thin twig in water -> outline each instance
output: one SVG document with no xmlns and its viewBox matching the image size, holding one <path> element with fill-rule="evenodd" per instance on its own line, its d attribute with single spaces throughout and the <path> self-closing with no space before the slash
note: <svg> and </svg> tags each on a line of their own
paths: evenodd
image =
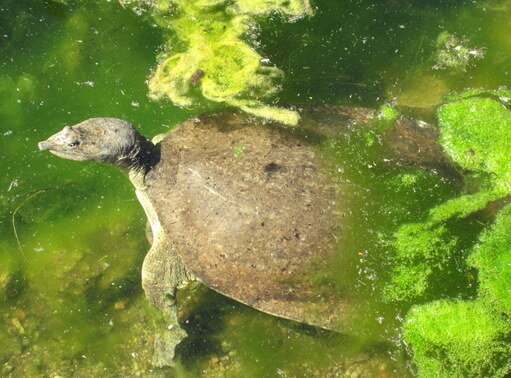
<svg viewBox="0 0 511 378">
<path fill-rule="evenodd" d="M 489 226 L 488 225 L 476 219 L 475 221 L 481 225 L 485 227 Z"/>
<path fill-rule="evenodd" d="M 337 368 L 339 365 L 330 355 L 331 354 L 326 353 L 328 354 L 326 354 L 329 359 L 334 363 Z"/>
<path fill-rule="evenodd" d="M 92 167 L 96 165 L 97 164 L 92 163 L 85 166 L 85 167 L 80 170 L 80 172 L 88 172 Z"/>
<path fill-rule="evenodd" d="M 16 226 L 15 217 L 18 211 L 29 201 L 33 198 L 42 193 L 47 191 L 59 189 L 65 186 L 73 185 L 73 182 L 69 182 L 67 183 L 51 187 L 40 189 L 22 194 L 21 196 L 28 195 L 28 197 L 13 211 L 11 221 L 12 219 L 12 224 L 14 235 L 16 239 L 19 249 L 23 258 L 27 260 L 20 242 L 18 235 Z"/>
<path fill-rule="evenodd" d="M 412 66 L 415 65 L 416 61 L 425 38 L 425 34 L 423 33 L 421 37 L 421 40 L 418 47 L 412 63 Z"/>
</svg>

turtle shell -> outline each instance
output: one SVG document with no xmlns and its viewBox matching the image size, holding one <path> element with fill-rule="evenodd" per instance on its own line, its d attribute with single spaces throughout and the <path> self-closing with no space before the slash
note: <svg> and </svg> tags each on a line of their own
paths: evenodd
<svg viewBox="0 0 511 378">
<path fill-rule="evenodd" d="M 207 286 L 227 296 L 267 313 L 330 329 L 342 330 L 351 311 L 349 294 L 337 291 L 333 294 L 328 282 L 318 279 L 318 272 L 337 261 L 343 239 L 339 209 L 344 195 L 339 184 L 334 182 L 325 168 L 326 164 L 317 147 L 326 137 L 321 131 L 322 123 L 309 118 L 307 125 L 291 129 L 263 123 L 256 119 L 230 111 L 203 115 L 183 123 L 160 142 L 161 160 L 146 176 L 147 193 L 165 233 L 188 268 Z M 372 111 L 356 112 L 359 123 L 369 121 Z M 354 123 L 353 113 L 335 117 L 341 123 Z"/>
<path fill-rule="evenodd" d="M 330 106 L 300 108 L 302 119 L 296 129 L 270 123 L 230 110 L 202 115 L 183 123 L 160 142 L 161 159 L 146 175 L 147 194 L 156 212 L 166 237 L 191 272 L 209 287 L 227 296 L 267 313 L 332 330 L 347 331 L 354 325 L 357 302 L 350 284 L 341 284 L 327 274 L 343 271 L 343 245 L 353 224 L 349 202 L 353 188 L 344 187 L 330 170 L 339 166 L 325 158 L 320 147 L 337 135 L 348 141 L 350 133 L 361 127 L 371 128 L 375 112 L 365 108 Z M 403 117 L 383 134 L 382 141 L 387 148 L 382 156 L 389 164 L 411 166 L 422 169 L 444 169 L 452 172 L 452 166 L 437 143 L 438 131 L 429 124 Z"/>
</svg>

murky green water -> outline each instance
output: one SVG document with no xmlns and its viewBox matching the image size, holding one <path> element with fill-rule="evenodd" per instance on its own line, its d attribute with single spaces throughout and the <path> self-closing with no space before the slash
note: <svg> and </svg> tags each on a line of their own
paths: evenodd
<svg viewBox="0 0 511 378">
<path fill-rule="evenodd" d="M 4 375 L 112 375 L 173 373 L 171 368 L 154 368 L 151 363 L 155 329 L 165 325 L 145 301 L 140 286 L 140 265 L 149 246 L 144 235 L 145 217 L 129 182 L 113 168 L 63 160 L 37 150 L 36 143 L 65 126 L 90 117 L 108 116 L 131 120 L 145 135 L 153 136 L 206 109 L 182 109 L 148 99 L 146 82 L 162 43 L 159 29 L 117 2 L 96 2 L 85 5 L 67 5 L 35 0 L 6 1 L 0 7 L 0 257 L 0 313 L 4 326 L 0 328 L 0 361 Z M 477 86 L 493 89 L 510 84 L 511 36 L 511 6 L 509 2 L 413 1 L 317 0 L 315 17 L 287 24 L 275 16 L 261 23 L 258 51 L 287 73 L 279 103 L 337 104 L 376 107 L 390 102 L 406 113 L 433 121 L 433 110 L 445 92 Z M 361 162 L 376 161 L 378 148 L 371 149 L 364 136 L 358 136 L 345 151 L 337 148 L 346 141 L 335 141 L 327 148 L 331 159 L 351 157 L 353 161 L 338 177 L 357 193 L 350 205 L 359 220 L 348 241 L 348 263 L 340 278 L 349 284 L 361 299 L 360 326 L 349 335 L 337 335 L 273 318 L 209 292 L 198 300 L 198 306 L 187 327 L 191 337 L 178 349 L 177 375 L 278 376 L 349 375 L 363 369 L 376 376 L 410 375 L 415 371 L 400 333 L 401 321 L 409 306 L 383 302 L 379 293 L 388 274 L 390 249 L 387 242 L 401 223 L 421 220 L 426 210 L 457 194 L 461 186 L 439 173 L 421 175 L 414 187 L 393 186 L 403 172 L 377 164 L 373 167 Z M 466 70 L 432 69 L 438 62 L 436 39 L 446 30 L 473 50 L 484 49 L 484 58 L 471 57 Z M 438 288 L 438 297 L 469 297 L 473 291 L 462 274 Z M 480 219 L 470 219 L 456 228 L 471 243 L 476 235 Z"/>
</svg>

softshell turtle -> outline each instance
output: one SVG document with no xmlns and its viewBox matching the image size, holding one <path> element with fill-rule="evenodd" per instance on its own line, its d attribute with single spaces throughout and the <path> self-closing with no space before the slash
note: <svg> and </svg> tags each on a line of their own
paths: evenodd
<svg viewBox="0 0 511 378">
<path fill-rule="evenodd" d="M 147 297 L 151 303 L 175 317 L 175 290 L 191 280 L 198 280 L 218 292 L 269 314 L 336 331 L 344 331 L 348 326 L 353 309 L 349 292 L 333 289 L 325 280 L 317 279 L 317 272 L 340 261 L 335 257 L 342 253 L 343 226 L 348 220 L 341 211 L 343 199 L 349 195 L 332 177 L 325 168 L 327 164 L 317 148 L 327 136 L 356 127 L 369 127 L 375 115 L 373 110 L 345 107 L 300 108 L 302 120 L 298 127 L 292 128 L 266 122 L 229 110 L 202 115 L 185 122 L 170 133 L 151 143 L 128 122 L 111 118 L 93 118 L 64 129 L 38 145 L 41 150 L 48 150 L 58 156 L 79 161 L 87 160 L 116 166 L 128 174 L 151 225 L 154 241 L 142 267 L 142 282 Z M 402 117 L 388 134 L 389 144 L 401 161 L 407 164 L 439 166 L 443 161 L 443 154 L 436 142 L 436 130 L 430 126 Z"/>
</svg>

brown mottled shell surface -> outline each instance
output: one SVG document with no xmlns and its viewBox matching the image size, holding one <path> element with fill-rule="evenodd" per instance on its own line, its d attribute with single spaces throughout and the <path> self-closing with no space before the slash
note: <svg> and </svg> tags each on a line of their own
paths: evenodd
<svg viewBox="0 0 511 378">
<path fill-rule="evenodd" d="M 342 198 L 339 188 L 322 169 L 322 162 L 316 151 L 321 135 L 310 135 L 300 129 L 290 130 L 274 125 L 263 125 L 260 121 L 232 112 L 222 112 L 205 115 L 183 123 L 160 143 L 161 160 L 146 176 L 149 197 L 168 237 L 189 269 L 208 286 L 223 294 L 268 313 L 328 328 L 340 328 L 339 322 L 348 310 L 346 301 L 323 296 L 312 280 L 314 270 L 333 258 L 340 239 L 338 212 L 338 203 Z"/>
<path fill-rule="evenodd" d="M 330 329 L 343 330 L 346 326 L 354 307 L 348 293 L 336 292 L 332 295 L 332 289 L 325 280 L 317 279 L 317 273 L 331 264 L 340 264 L 336 254 L 342 253 L 343 232 L 341 219 L 339 209 L 346 195 L 328 174 L 318 146 L 333 127 L 338 129 L 370 123 L 373 111 L 357 108 L 322 108 L 318 111 L 302 112 L 302 121 L 297 128 L 287 128 L 272 124 L 266 125 L 254 118 L 231 111 L 207 114 L 183 123 L 160 143 L 161 160 L 146 176 L 148 194 L 166 234 L 183 261 L 194 274 L 209 287 L 223 294 L 267 313 Z M 325 119 L 335 120 L 328 124 Z"/>
</svg>

